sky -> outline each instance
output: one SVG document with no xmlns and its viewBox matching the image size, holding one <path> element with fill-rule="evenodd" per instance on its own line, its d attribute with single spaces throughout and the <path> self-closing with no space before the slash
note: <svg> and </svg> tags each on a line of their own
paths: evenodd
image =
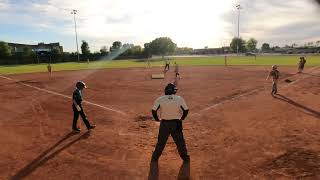
<svg viewBox="0 0 320 180">
<path fill-rule="evenodd" d="M 115 41 L 119 40 L 123 43 L 130 43 L 143 46 L 144 43 L 149 42 L 158 37 L 170 37 L 180 47 L 204 48 L 205 46 L 212 47 L 220 47 L 229 44 L 232 38 L 237 35 L 237 17 L 238 13 L 235 6 L 240 3 L 242 7 L 240 15 L 240 36 L 246 39 L 253 37 L 258 40 L 259 46 L 266 41 L 272 45 L 299 44 L 307 42 L 320 40 L 320 6 L 316 6 L 311 0 L 292 0 L 288 1 L 280 0 L 175 0 L 68 0 L 0 0 L 0 41 L 36 44 L 40 42 L 60 42 L 66 52 L 76 51 L 76 46 L 73 15 L 71 13 L 72 9 L 78 10 L 76 17 L 79 42 L 85 39 L 89 44 L 91 51 L 97 51 L 104 45 L 108 47 Z"/>
</svg>

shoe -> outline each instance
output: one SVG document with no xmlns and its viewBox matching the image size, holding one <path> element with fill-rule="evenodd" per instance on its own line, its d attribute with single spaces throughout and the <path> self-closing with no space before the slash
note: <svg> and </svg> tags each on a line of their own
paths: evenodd
<svg viewBox="0 0 320 180">
<path fill-rule="evenodd" d="M 74 129 L 75 128 L 71 129 L 74 131 L 72 132 L 80 133 L 81 129 L 78 128 Z"/>
<path fill-rule="evenodd" d="M 90 125 L 92 126 L 88 127 L 88 130 L 94 129 L 96 126 L 97 125 Z"/>
</svg>

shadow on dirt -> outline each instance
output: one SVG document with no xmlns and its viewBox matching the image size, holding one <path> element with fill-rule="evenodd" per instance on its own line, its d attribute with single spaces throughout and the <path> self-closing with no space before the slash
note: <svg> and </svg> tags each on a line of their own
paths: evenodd
<svg viewBox="0 0 320 180">
<path fill-rule="evenodd" d="M 24 178 L 30 174 L 49 160 L 53 158 L 57 155 L 62 151 L 66 149 L 78 141 L 84 139 L 88 138 L 90 135 L 90 131 L 88 131 L 72 141 L 66 144 L 60 148 L 58 150 L 54 151 L 53 150 L 60 145 L 60 144 L 68 139 L 73 136 L 79 134 L 77 133 L 71 132 L 67 134 L 60 140 L 45 151 L 30 163 L 20 170 L 13 176 L 9 179 L 12 180 L 18 180 Z"/>
<path fill-rule="evenodd" d="M 313 116 L 317 118 L 320 118 L 320 112 L 312 109 L 303 105 L 300 104 L 285 96 L 280 94 L 277 94 L 277 96 L 275 96 L 276 99 L 286 102 L 294 106 L 299 108 L 299 109 L 304 111 L 305 113 L 306 111 L 306 114 Z"/>
<path fill-rule="evenodd" d="M 150 162 L 150 167 L 149 171 L 148 180 L 158 180 L 159 178 L 159 167 L 158 162 Z"/>
<path fill-rule="evenodd" d="M 178 178 L 176 179 L 181 180 L 189 180 L 190 178 L 190 163 L 183 163 L 180 168 L 178 176 Z"/>
<path fill-rule="evenodd" d="M 262 168 L 266 173 L 264 173 L 264 175 L 270 177 L 272 180 L 271 176 L 275 178 L 281 176 L 290 177 L 290 175 L 294 179 L 317 177 L 319 176 L 320 160 L 320 158 L 319 153 L 310 150 L 300 149 L 291 149 L 281 155 L 276 157 L 270 161 L 265 164 Z"/>
<path fill-rule="evenodd" d="M 140 115 L 134 118 L 136 119 L 133 119 L 137 122 L 144 121 L 152 120 L 153 118 L 153 117 L 146 115 Z"/>
<path fill-rule="evenodd" d="M 189 180 L 190 178 L 190 163 L 183 163 L 180 168 L 179 173 L 177 177 L 178 180 Z M 158 180 L 159 178 L 159 169 L 158 162 L 151 162 L 149 171 L 148 180 Z"/>
</svg>

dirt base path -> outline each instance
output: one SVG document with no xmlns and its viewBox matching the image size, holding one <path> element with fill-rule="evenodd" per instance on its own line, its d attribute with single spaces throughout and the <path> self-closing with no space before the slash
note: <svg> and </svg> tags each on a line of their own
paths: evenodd
<svg viewBox="0 0 320 180">
<path fill-rule="evenodd" d="M 270 97 L 270 82 L 265 81 L 267 70 L 263 67 L 182 67 L 178 93 L 185 98 L 190 108 L 190 115 L 184 123 L 184 132 L 191 159 L 190 165 L 183 165 L 171 137 L 157 166 L 149 166 L 150 157 L 157 139 L 158 124 L 151 120 L 150 110 L 155 99 L 162 94 L 165 84 L 173 81 L 174 73 L 169 71 L 164 80 L 150 80 L 150 74 L 156 69 L 124 69 L 89 71 L 75 71 L 54 73 L 54 77 L 50 79 L 46 73 L 17 75 L 8 76 L 12 79 L 0 78 L 1 119 L 0 144 L 0 177 L 4 179 L 113 179 L 146 179 L 150 178 L 171 179 L 186 177 L 194 179 L 270 179 L 275 178 L 290 179 L 297 178 L 316 179 L 320 178 L 320 146 L 319 99 L 320 71 L 316 68 L 310 68 L 303 74 L 296 74 L 295 69 L 288 67 L 280 68 L 284 78 L 281 81 L 277 98 Z M 89 119 L 97 124 L 97 128 L 89 134 L 82 125 L 83 131 L 80 135 L 70 133 L 72 117 L 71 103 L 69 98 L 76 80 L 83 80 L 90 86 L 84 93 L 86 101 L 85 106 Z M 289 84 L 282 81 L 288 78 L 294 82 Z M 124 112 L 119 114 L 113 110 Z"/>
</svg>

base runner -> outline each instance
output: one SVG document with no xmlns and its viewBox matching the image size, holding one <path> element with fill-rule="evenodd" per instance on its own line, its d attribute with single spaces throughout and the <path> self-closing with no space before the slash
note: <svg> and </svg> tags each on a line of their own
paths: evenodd
<svg viewBox="0 0 320 180">
<path fill-rule="evenodd" d="M 175 77 L 178 78 L 179 77 L 180 79 L 179 68 L 179 67 L 177 63 L 175 61 L 175 72 L 174 70 L 175 74 Z"/>
<path fill-rule="evenodd" d="M 49 63 L 47 67 L 48 73 L 50 74 L 50 78 L 52 75 L 52 67 L 50 63 Z"/>
<path fill-rule="evenodd" d="M 73 102 L 72 106 L 73 112 L 73 123 L 72 127 L 73 131 L 78 132 L 79 132 L 82 130 L 77 127 L 77 122 L 79 118 L 79 114 L 80 115 L 82 119 L 88 130 L 93 129 L 97 126 L 93 125 L 91 125 L 86 116 L 84 112 L 84 110 L 81 103 L 82 103 L 82 92 L 86 87 L 85 83 L 81 81 L 80 81 L 76 83 L 76 88 L 73 93 Z"/>
<path fill-rule="evenodd" d="M 168 57 L 165 61 L 165 65 L 164 72 L 171 70 L 170 69 L 170 64 L 169 59 Z"/>
<path fill-rule="evenodd" d="M 271 75 L 272 77 L 272 89 L 271 94 L 272 96 L 276 95 L 278 91 L 277 86 L 278 81 L 280 77 L 280 72 L 276 69 L 278 69 L 278 66 L 277 65 L 273 65 L 272 68 L 272 69 L 269 73 L 267 79 L 268 80 Z"/>
<path fill-rule="evenodd" d="M 177 146 L 179 154 L 183 161 L 187 163 L 190 159 L 187 150 L 183 133 L 182 121 L 186 118 L 189 110 L 183 98 L 179 96 L 175 95 L 177 91 L 177 87 L 171 83 L 166 86 L 165 91 L 165 96 L 160 97 L 156 100 L 152 109 L 152 114 L 155 120 L 160 122 L 160 127 L 158 137 L 158 141 L 152 156 L 151 162 L 157 162 L 162 153 L 163 149 L 164 149 L 169 135 L 171 135 L 173 139 Z M 160 118 L 158 117 L 157 112 L 160 108 Z M 182 110 L 183 114 L 180 114 Z"/>
<path fill-rule="evenodd" d="M 174 69 L 175 74 L 174 85 L 177 86 L 178 86 L 178 82 L 180 79 L 179 67 L 177 63 L 175 61 L 175 71 Z"/>
</svg>

